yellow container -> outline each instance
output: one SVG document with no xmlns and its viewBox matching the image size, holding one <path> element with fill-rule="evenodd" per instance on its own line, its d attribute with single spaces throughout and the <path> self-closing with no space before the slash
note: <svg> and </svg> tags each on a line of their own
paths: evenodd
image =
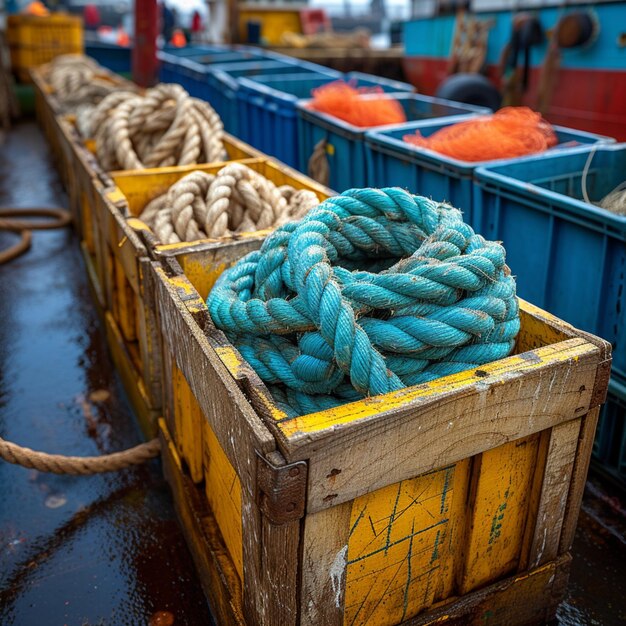
<svg viewBox="0 0 626 626">
<path fill-rule="evenodd" d="M 79 17 L 62 14 L 54 14 L 47 16 L 9 15 L 7 22 L 7 33 L 12 67 L 22 81 L 30 81 L 29 71 L 33 68 L 37 67 L 50 61 L 57 56 L 64 54 L 80 54 L 84 52 L 82 21 Z"/>
<path fill-rule="evenodd" d="M 239 36 L 241 41 L 247 41 L 247 23 L 251 21 L 261 22 L 261 37 L 264 44 L 269 45 L 280 45 L 284 32 L 302 33 L 300 10 L 307 5 L 293 7 L 288 5 L 278 6 L 273 6 L 265 8 L 254 5 L 240 4 L 238 8 L 239 20 Z"/>
<path fill-rule="evenodd" d="M 10 46 L 41 48 L 72 48 L 82 52 L 83 48 L 83 34 L 82 19 L 77 16 L 59 13 L 55 13 L 47 16 L 15 15 L 9 15 L 7 19 L 7 39 Z"/>
<path fill-rule="evenodd" d="M 403 390 L 296 418 L 288 418 L 277 406 L 253 370 L 210 321 L 201 280 L 187 277 L 175 264 L 152 264 L 166 384 L 162 430 L 165 469 L 189 545 L 220 623 L 316 625 L 478 624 L 511 625 L 549 622 L 566 590 L 571 548 L 600 407 L 605 398 L 610 371 L 610 344 L 576 329 L 525 302 L 521 302 L 521 330 L 512 356 L 481 367 Z M 211 267 L 215 275 L 232 261 L 232 250 L 215 249 Z"/>
</svg>

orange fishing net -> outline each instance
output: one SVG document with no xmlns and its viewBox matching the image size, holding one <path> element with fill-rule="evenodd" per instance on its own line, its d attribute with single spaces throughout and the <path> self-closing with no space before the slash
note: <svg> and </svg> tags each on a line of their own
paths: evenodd
<svg viewBox="0 0 626 626">
<path fill-rule="evenodd" d="M 359 127 L 367 127 L 406 122 L 406 117 L 404 111 L 400 103 L 384 94 L 380 87 L 366 88 L 357 88 L 342 81 L 336 81 L 313 90 L 313 100 L 310 106 L 311 109 L 331 115 Z"/>
<path fill-rule="evenodd" d="M 461 160 L 473 162 L 516 157 L 541 152 L 557 144 L 558 140 L 552 127 L 541 115 L 526 107 L 506 107 L 491 115 L 477 118 L 449 126 L 437 131 L 428 137 L 423 137 L 418 130 L 415 134 L 403 136 L 403 140 L 414 145 L 427 148 L 447 156 Z"/>
</svg>

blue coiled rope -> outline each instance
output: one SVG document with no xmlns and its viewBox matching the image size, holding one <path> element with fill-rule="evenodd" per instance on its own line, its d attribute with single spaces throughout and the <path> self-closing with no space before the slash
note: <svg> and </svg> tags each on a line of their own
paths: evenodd
<svg viewBox="0 0 626 626">
<path fill-rule="evenodd" d="M 249 254 L 221 275 L 207 300 L 210 316 L 265 382 L 279 406 L 290 416 L 318 411 L 368 396 L 386 393 L 485 364 L 509 355 L 520 326 L 514 278 L 505 264 L 505 249 L 498 243 L 486 241 L 463 222 L 460 210 L 396 188 L 378 189 L 352 189 L 323 202 L 300 221 L 285 224 L 266 239 L 260 250 Z"/>
</svg>

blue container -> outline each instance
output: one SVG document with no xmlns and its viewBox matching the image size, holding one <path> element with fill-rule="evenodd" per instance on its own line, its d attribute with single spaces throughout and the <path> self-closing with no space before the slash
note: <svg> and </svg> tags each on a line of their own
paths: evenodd
<svg viewBox="0 0 626 626">
<path fill-rule="evenodd" d="M 116 73 L 128 75 L 131 71 L 131 48 L 103 42 L 91 42 L 85 42 L 85 54 L 94 59 L 101 65 Z"/>
<path fill-rule="evenodd" d="M 298 106 L 300 115 L 299 130 L 300 147 L 299 168 L 306 173 L 308 169 L 308 163 L 315 147 L 322 140 L 326 140 L 326 152 L 330 169 L 330 177 L 329 186 L 334 189 L 340 191 L 353 187 L 373 186 L 369 179 L 367 168 L 366 145 L 366 133 L 374 128 L 360 128 L 331 116 L 308 109 L 308 102 L 301 102 Z M 392 96 L 403 106 L 407 120 L 422 120 L 434 118 L 449 117 L 455 120 L 463 119 L 469 115 L 489 112 L 486 109 L 421 95 L 405 93 L 397 93 Z M 376 128 L 396 128 L 398 124 Z"/>
<path fill-rule="evenodd" d="M 519 295 L 579 328 L 595 334 L 613 343 L 613 374 L 622 380 L 626 380 L 626 217 L 617 215 L 583 201 L 582 183 L 583 171 L 592 153 L 585 187 L 591 200 L 598 201 L 626 179 L 626 144 L 599 144 L 594 147 L 515 160 L 477 169 L 475 173 L 474 200 L 476 230 L 488 239 L 503 241 L 507 251 L 507 262 L 517 279 L 517 290 Z"/>
<path fill-rule="evenodd" d="M 202 46 L 200 47 L 184 48 L 159 52 L 158 57 L 160 64 L 159 81 L 170 83 L 178 83 L 182 86 L 193 96 L 208 100 L 207 83 L 206 77 L 210 64 L 257 60 L 261 54 L 245 49 L 234 50 L 223 46 Z"/>
<path fill-rule="evenodd" d="M 275 157 L 291 166 L 297 166 L 298 158 L 297 114 L 296 105 L 299 99 L 309 97 L 312 89 L 341 78 L 343 75 L 333 70 L 326 69 L 322 71 L 304 75 L 296 73 L 282 74 L 275 76 L 256 76 L 253 80 L 246 78 L 240 78 L 237 93 L 239 120 L 239 137 L 262 151 Z"/>
<path fill-rule="evenodd" d="M 448 157 L 429 150 L 412 145 L 404 141 L 403 137 L 418 130 L 423 136 L 428 137 L 441 129 L 464 120 L 457 118 L 442 120 L 433 120 L 409 123 L 382 130 L 370 131 L 366 137 L 366 147 L 368 167 L 368 184 L 375 187 L 400 186 L 420 195 L 429 196 L 439 201 L 445 200 L 463 211 L 465 221 L 474 227 L 472 186 L 474 171 L 479 167 L 505 161 L 467 162 Z M 598 135 L 559 127 L 555 127 L 559 143 L 555 150 L 612 140 Z"/>
<path fill-rule="evenodd" d="M 599 419 L 592 454 L 592 458 L 595 467 L 610 475 L 624 486 L 626 486 L 626 386 L 614 378 L 609 382 L 609 391 L 606 403 L 602 408 Z"/>
<path fill-rule="evenodd" d="M 309 63 L 285 62 L 281 60 L 257 60 L 253 61 L 213 64 L 206 75 L 207 87 L 206 97 L 223 121 L 225 129 L 232 134 L 239 135 L 240 131 L 238 122 L 237 101 L 237 92 L 239 88 L 239 78 L 247 78 L 254 80 L 256 76 L 264 76 L 296 73 L 300 75 L 315 75 L 320 67 L 324 71 L 324 67 Z"/>
</svg>

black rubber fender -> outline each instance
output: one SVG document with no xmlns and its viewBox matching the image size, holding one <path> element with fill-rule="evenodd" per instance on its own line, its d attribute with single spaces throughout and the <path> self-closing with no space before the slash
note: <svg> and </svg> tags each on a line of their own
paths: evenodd
<svg viewBox="0 0 626 626">
<path fill-rule="evenodd" d="M 483 75 L 471 73 L 460 73 L 449 77 L 443 82 L 439 86 L 435 95 L 440 98 L 472 105 L 488 107 L 494 111 L 500 108 L 502 99 L 501 95 L 494 85 Z"/>
</svg>

